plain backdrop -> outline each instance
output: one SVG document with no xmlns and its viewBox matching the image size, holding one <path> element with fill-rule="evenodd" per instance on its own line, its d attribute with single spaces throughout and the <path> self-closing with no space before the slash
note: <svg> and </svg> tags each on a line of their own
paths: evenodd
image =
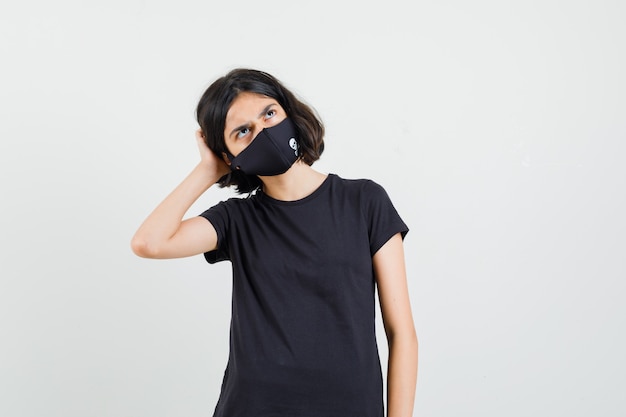
<svg viewBox="0 0 626 417">
<path fill-rule="evenodd" d="M 143 219 L 197 164 L 194 109 L 201 94 L 215 78 L 240 65 L 270 72 L 317 110 L 327 127 L 325 154 L 313 167 L 348 178 L 370 178 L 383 185 L 411 230 L 405 241 L 411 298 L 420 345 L 419 377 L 414 416 L 623 416 L 626 412 L 625 194 L 626 110 L 626 6 L 622 0 L 438 1 L 183 1 L 111 0 L 104 2 L 34 0 L 0 5 L 0 415 L 4 417 L 136 417 L 211 416 L 216 402 L 227 357 L 230 310 L 230 264 L 208 266 L 202 257 L 160 261 L 140 259 L 131 253 L 129 240 Z M 188 212 L 189 217 L 234 194 L 230 189 L 210 189 Z M 387 354 L 384 334 L 379 326 L 379 344 L 384 369 Z"/>
</svg>

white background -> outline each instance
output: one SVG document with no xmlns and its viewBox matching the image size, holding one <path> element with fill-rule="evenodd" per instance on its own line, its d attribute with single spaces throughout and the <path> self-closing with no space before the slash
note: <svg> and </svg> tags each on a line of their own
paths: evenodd
<svg viewBox="0 0 626 417">
<path fill-rule="evenodd" d="M 626 83 L 626 7 L 624 1 L 439 1 L 435 2 L 247 1 L 53 1 L 4 2 L 0 8 L 0 267 L 0 415 L 4 417 L 120 417 L 211 416 L 217 398 L 227 355 L 230 296 L 230 264 L 207 266 L 202 256 L 168 261 L 141 260 L 129 250 L 130 237 L 149 212 L 197 163 L 194 110 L 200 95 L 212 81 L 237 65 L 270 71 L 319 112 L 327 127 L 326 152 L 315 168 L 349 178 L 370 177 L 385 187 L 411 231 L 405 240 L 411 295 L 420 346 L 420 368 L 414 416 L 622 416 L 626 411 L 625 195 Z M 193 216 L 234 192 L 212 188 L 188 213 Z M 381 355 L 386 358 L 384 338 L 380 331 Z"/>
</svg>

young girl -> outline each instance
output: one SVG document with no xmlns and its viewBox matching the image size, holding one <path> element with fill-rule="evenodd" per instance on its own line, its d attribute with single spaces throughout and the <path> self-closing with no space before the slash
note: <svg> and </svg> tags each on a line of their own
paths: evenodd
<svg viewBox="0 0 626 417">
<path fill-rule="evenodd" d="M 382 187 L 369 180 L 347 180 L 336 175 L 317 172 L 311 166 L 323 152 L 324 127 L 314 112 L 274 77 L 258 70 L 236 69 L 215 81 L 203 95 L 197 107 L 199 163 L 179 186 L 149 215 L 132 239 L 132 250 L 139 256 L 151 258 L 174 258 L 203 254 L 209 263 L 230 260 L 233 272 L 232 311 L 229 357 L 214 417 L 383 417 L 383 381 L 375 334 L 375 289 L 376 285 L 389 349 L 387 372 L 387 416 L 392 417 L 412 417 L 417 369 L 417 342 L 409 300 L 402 240 L 408 231 Z M 182 220 L 189 208 L 207 189 L 216 183 L 220 186 L 235 186 L 238 192 L 249 195 L 220 202 L 198 216 Z"/>
</svg>

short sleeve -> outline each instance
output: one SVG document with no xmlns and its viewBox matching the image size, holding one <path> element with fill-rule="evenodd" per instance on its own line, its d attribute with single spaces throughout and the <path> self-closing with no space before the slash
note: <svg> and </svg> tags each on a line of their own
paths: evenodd
<svg viewBox="0 0 626 417">
<path fill-rule="evenodd" d="M 391 237 L 400 232 L 403 240 L 409 230 L 407 226 L 401 218 L 383 187 L 372 181 L 367 181 L 364 194 L 363 193 L 366 221 L 367 220 L 370 250 L 372 257 Z"/>
<path fill-rule="evenodd" d="M 204 256 L 207 262 L 213 264 L 221 261 L 230 260 L 230 257 L 227 238 L 226 239 L 229 222 L 229 213 L 225 202 L 221 202 L 200 214 L 200 217 L 206 218 L 213 226 L 217 235 L 217 249 L 204 253 Z"/>
</svg>

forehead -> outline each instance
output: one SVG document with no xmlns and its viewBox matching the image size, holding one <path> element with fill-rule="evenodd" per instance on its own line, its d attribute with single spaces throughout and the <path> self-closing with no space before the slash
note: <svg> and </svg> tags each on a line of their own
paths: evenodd
<svg viewBox="0 0 626 417">
<path fill-rule="evenodd" d="M 261 94 L 249 92 L 242 92 L 234 99 L 230 106 L 225 120 L 226 126 L 246 123 L 251 120 L 257 118 L 264 108 L 273 103 L 279 104 L 275 99 Z"/>
</svg>

